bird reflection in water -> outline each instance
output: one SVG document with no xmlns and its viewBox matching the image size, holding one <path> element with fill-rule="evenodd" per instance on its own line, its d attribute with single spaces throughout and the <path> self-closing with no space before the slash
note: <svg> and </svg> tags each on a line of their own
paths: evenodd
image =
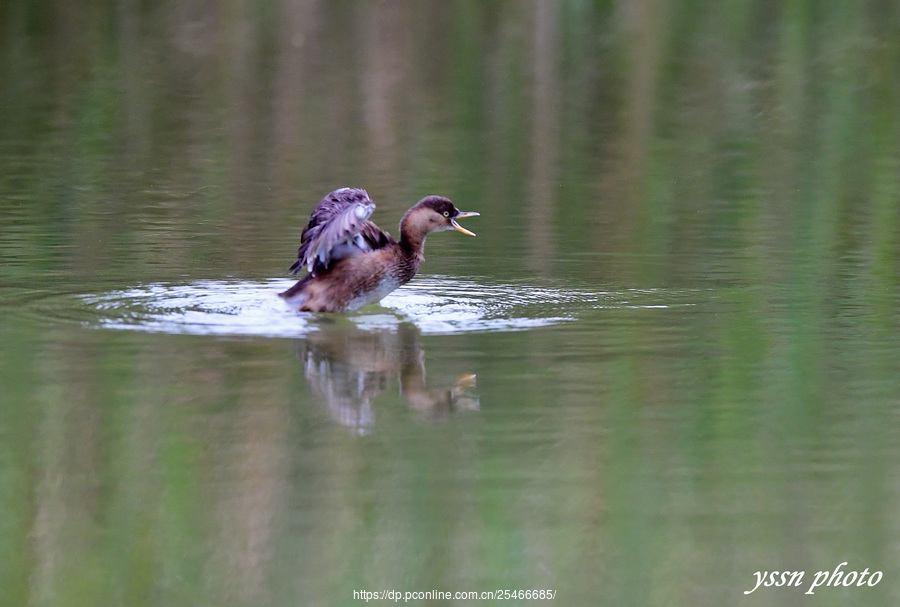
<svg viewBox="0 0 900 607">
<path fill-rule="evenodd" d="M 308 335 L 301 353 L 306 381 L 336 422 L 364 434 L 376 423 L 372 400 L 390 386 L 395 375 L 398 379 L 400 392 L 410 407 L 428 421 L 444 421 L 456 410 L 479 410 L 479 397 L 473 393 L 476 374 L 461 375 L 451 387 L 429 389 L 426 379 L 424 350 L 419 344 L 419 331 L 412 323 L 403 323 L 394 329 L 368 330 L 344 326 L 325 327 Z"/>
</svg>

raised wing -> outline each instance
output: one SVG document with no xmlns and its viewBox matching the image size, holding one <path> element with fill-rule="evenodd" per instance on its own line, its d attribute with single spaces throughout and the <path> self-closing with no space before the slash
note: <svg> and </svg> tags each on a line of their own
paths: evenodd
<svg viewBox="0 0 900 607">
<path fill-rule="evenodd" d="M 342 188 L 334 191 L 323 198 L 314 211 L 309 222 L 302 232 L 297 261 L 290 268 L 291 273 L 296 275 L 303 266 L 313 275 L 328 268 L 331 263 L 350 256 L 375 250 L 392 243 L 392 238 L 368 219 L 376 207 L 363 189 Z"/>
</svg>

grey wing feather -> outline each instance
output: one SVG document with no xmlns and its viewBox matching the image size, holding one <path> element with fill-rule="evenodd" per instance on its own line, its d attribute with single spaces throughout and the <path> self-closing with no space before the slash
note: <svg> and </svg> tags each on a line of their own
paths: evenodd
<svg viewBox="0 0 900 607">
<path fill-rule="evenodd" d="M 384 232 L 368 219 L 376 207 L 364 190 L 347 188 L 343 188 L 330 193 L 320 201 L 303 231 L 297 260 L 290 268 L 291 274 L 296 274 L 304 266 L 312 274 L 327 269 L 332 262 L 354 255 L 375 250 L 393 242 L 390 236 Z"/>
</svg>

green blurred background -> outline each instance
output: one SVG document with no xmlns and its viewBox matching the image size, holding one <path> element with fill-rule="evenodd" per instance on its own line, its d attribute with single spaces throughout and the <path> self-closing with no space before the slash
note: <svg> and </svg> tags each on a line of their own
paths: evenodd
<svg viewBox="0 0 900 607">
<path fill-rule="evenodd" d="M 557 605 L 892 605 L 898 603 L 900 346 L 900 4 L 889 0 L 559 1 L 76 1 L 4 0 L 0 8 L 0 598 L 3 605 L 355 605 L 353 589 L 448 590 L 555 588 Z M 479 237 L 430 237 L 423 273 L 521 289 L 578 289 L 590 294 L 570 322 L 517 332 L 377 336 L 379 352 L 395 361 L 372 405 L 378 420 L 360 436 L 323 403 L 301 363 L 312 341 L 104 331 L 66 313 L 75 297 L 150 283 L 189 284 L 200 279 L 256 281 L 285 276 L 309 212 L 322 195 L 339 186 L 365 187 L 379 206 L 374 219 L 392 233 L 402 212 L 425 194 L 440 193 L 483 217 L 466 222 Z M 430 386 L 450 386 L 460 374 L 477 373 L 480 410 L 421 415 L 393 374 L 410 351 L 424 353 Z M 885 572 L 875 588 L 823 588 L 803 596 L 813 573 L 842 563 Z M 360 352 L 370 338 L 338 324 L 323 330 L 329 360 L 343 361 L 335 342 Z M 754 571 L 807 570 L 804 589 L 754 588 Z"/>
</svg>

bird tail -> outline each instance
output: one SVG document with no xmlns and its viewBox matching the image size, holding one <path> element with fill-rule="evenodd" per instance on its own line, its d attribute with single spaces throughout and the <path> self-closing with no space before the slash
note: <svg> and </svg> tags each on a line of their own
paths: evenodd
<svg viewBox="0 0 900 607">
<path fill-rule="evenodd" d="M 301 304 L 305 297 L 302 293 L 307 284 L 313 279 L 312 275 L 308 274 L 301 279 L 291 287 L 283 292 L 282 292 L 277 295 L 293 304 Z"/>
</svg>

